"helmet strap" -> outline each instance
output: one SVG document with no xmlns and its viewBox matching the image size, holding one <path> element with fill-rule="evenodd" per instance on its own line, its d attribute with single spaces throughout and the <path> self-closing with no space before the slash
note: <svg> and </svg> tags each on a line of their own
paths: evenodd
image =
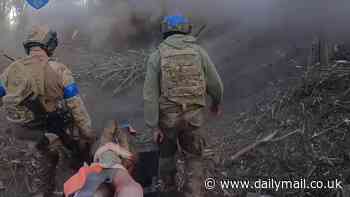
<svg viewBox="0 0 350 197">
<path fill-rule="evenodd" d="M 169 32 L 163 33 L 163 38 L 164 40 L 173 35 L 179 34 L 182 35 L 188 35 L 188 33 L 181 32 L 177 31 L 171 31 Z"/>
</svg>

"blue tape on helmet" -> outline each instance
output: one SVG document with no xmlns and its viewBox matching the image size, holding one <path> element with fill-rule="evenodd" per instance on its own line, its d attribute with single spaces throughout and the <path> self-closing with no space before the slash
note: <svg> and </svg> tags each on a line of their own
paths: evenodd
<svg viewBox="0 0 350 197">
<path fill-rule="evenodd" d="M 0 84 L 0 97 L 2 97 L 6 95 L 6 90 L 4 86 Z"/>
<path fill-rule="evenodd" d="M 78 95 L 79 94 L 79 90 L 77 85 L 74 83 L 73 83 L 65 87 L 64 88 L 64 99 L 68 99 Z"/>
<path fill-rule="evenodd" d="M 165 24 L 166 22 L 168 26 L 172 28 L 176 28 L 178 25 L 182 25 L 189 24 L 189 20 L 185 17 L 180 15 L 176 15 L 172 16 L 169 16 L 165 17 L 164 22 L 165 20 Z"/>
</svg>

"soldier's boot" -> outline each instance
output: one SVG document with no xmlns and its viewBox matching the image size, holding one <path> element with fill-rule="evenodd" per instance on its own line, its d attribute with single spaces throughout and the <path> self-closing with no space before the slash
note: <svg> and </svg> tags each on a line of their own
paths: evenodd
<svg viewBox="0 0 350 197">
<path fill-rule="evenodd" d="M 37 164 L 35 167 L 34 177 L 33 182 L 33 188 L 32 188 L 35 195 L 32 196 L 45 197 L 52 197 L 55 190 L 55 189 L 56 167 L 58 163 L 59 158 L 59 154 L 56 150 L 52 150 L 46 149 L 48 150 L 39 150 L 35 157 Z"/>
<path fill-rule="evenodd" d="M 184 197 L 202 197 L 203 193 L 203 187 L 202 189 L 203 181 L 203 165 L 200 157 L 193 157 L 191 158 L 187 158 L 185 162 L 185 180 L 183 192 Z"/>
</svg>

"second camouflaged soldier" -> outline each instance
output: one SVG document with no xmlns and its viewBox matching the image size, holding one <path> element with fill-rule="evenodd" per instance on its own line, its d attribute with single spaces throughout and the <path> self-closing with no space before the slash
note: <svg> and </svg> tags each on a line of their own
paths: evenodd
<svg viewBox="0 0 350 197">
<path fill-rule="evenodd" d="M 55 172 L 59 157 L 59 153 L 57 145 L 60 146 L 58 141 L 63 141 L 61 137 L 66 136 L 66 131 L 70 126 L 78 128 L 79 132 L 79 145 L 87 145 L 92 143 L 95 139 L 95 134 L 92 130 L 90 117 L 79 94 L 77 85 L 74 80 L 71 71 L 63 64 L 50 60 L 49 58 L 57 47 L 58 41 L 56 32 L 52 31 L 47 27 L 39 26 L 35 26 L 24 43 L 24 46 L 27 56 L 11 64 L 4 72 L 1 77 L 1 96 L 8 121 L 14 123 L 16 135 L 16 137 L 29 142 L 36 142 L 36 150 L 33 157 L 35 165 L 27 165 L 35 168 L 26 171 L 33 173 L 31 178 L 33 196 L 44 197 L 51 197 L 55 187 Z M 61 144 L 72 145 L 71 141 Z"/>
<path fill-rule="evenodd" d="M 166 16 L 162 24 L 162 31 L 164 38 L 158 49 L 149 58 L 147 65 L 147 72 L 144 87 L 145 117 L 146 124 L 149 129 L 153 131 L 154 141 L 159 144 L 160 150 L 160 174 L 162 185 L 166 192 L 175 192 L 175 182 L 176 166 L 175 155 L 178 149 L 185 154 L 185 175 L 184 196 L 189 197 L 203 197 L 201 189 L 203 184 L 203 166 L 202 161 L 203 151 L 206 141 L 202 134 L 201 126 L 203 125 L 204 113 L 204 109 L 206 105 L 206 97 L 208 93 L 212 99 L 211 111 L 218 116 L 221 112 L 221 105 L 223 98 L 223 85 L 215 67 L 205 50 L 198 45 L 195 38 L 189 35 L 191 31 L 191 25 L 186 17 L 177 15 L 173 16 Z"/>
</svg>

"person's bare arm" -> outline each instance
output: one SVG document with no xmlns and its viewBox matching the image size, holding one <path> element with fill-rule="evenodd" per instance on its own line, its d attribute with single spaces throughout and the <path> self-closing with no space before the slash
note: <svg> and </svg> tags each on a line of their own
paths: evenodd
<svg viewBox="0 0 350 197">
<path fill-rule="evenodd" d="M 115 197 L 143 197 L 143 189 L 140 184 L 139 184 L 131 177 L 127 171 L 123 170 L 117 170 L 117 171 L 114 176 L 113 180 L 113 184 L 116 190 Z"/>
</svg>

